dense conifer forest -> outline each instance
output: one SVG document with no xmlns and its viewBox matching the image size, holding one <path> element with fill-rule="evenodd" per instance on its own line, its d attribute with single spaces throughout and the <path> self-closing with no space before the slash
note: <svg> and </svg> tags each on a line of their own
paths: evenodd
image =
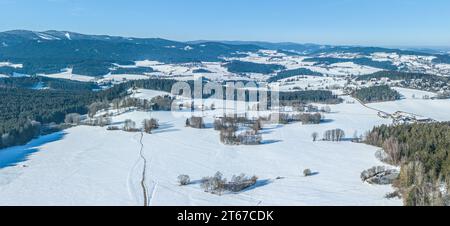
<svg viewBox="0 0 450 226">
<path fill-rule="evenodd" d="M 353 96 L 366 103 L 377 102 L 388 101 L 392 101 L 397 100 L 401 98 L 401 94 L 387 86 L 374 86 L 372 87 L 363 88 L 356 90 L 353 94 Z"/>
<path fill-rule="evenodd" d="M 388 70 L 392 70 L 394 71 L 398 69 L 395 65 L 392 64 L 392 62 L 386 61 L 375 61 L 371 59 L 366 57 L 358 58 L 345 59 L 341 58 L 323 57 L 315 57 L 313 58 L 308 58 L 303 61 L 308 62 L 316 62 L 316 64 L 324 64 L 329 65 L 337 63 L 352 62 L 356 64 L 373 67 Z"/>
<path fill-rule="evenodd" d="M 403 196 L 406 205 L 450 205 L 450 199 L 448 191 L 450 183 L 450 122 L 444 122 L 442 123 L 418 124 L 407 124 L 396 126 L 388 126 L 384 125 L 373 129 L 366 137 L 365 143 L 383 148 L 387 155 L 385 159 L 388 163 L 401 166 L 401 171 L 400 176 L 396 184 Z"/>
<path fill-rule="evenodd" d="M 269 83 L 278 81 L 284 79 L 296 76 L 306 75 L 315 76 L 322 76 L 322 74 L 318 72 L 311 71 L 310 69 L 302 68 L 297 68 L 299 69 L 288 70 L 282 71 L 277 73 L 277 75 L 273 76 L 266 81 L 269 82 Z"/>
</svg>

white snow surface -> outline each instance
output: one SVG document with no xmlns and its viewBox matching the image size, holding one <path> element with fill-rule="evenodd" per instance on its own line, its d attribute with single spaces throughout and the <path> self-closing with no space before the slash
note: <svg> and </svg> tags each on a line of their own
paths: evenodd
<svg viewBox="0 0 450 226">
<path fill-rule="evenodd" d="M 398 111 L 401 111 L 433 119 L 439 121 L 450 121 L 450 99 L 446 99 L 424 100 L 422 96 L 427 95 L 433 98 L 436 94 L 428 92 L 416 90 L 401 88 L 394 88 L 402 94 L 404 98 L 400 100 L 396 101 L 376 103 L 368 104 L 368 106 L 384 111 L 388 113 L 394 113 Z M 412 96 L 415 95 L 415 98 Z"/>
<path fill-rule="evenodd" d="M 321 134 L 328 129 L 342 128 L 350 138 L 356 131 L 360 134 L 370 129 L 375 125 L 386 124 L 391 122 L 377 117 L 377 112 L 364 107 L 359 104 L 347 104 L 331 105 L 333 113 L 325 115 L 328 121 L 320 125 L 310 125 L 292 124 L 283 126 L 277 125 L 266 125 L 262 133 L 264 144 L 256 146 L 227 146 L 220 143 L 218 132 L 210 128 L 215 112 L 205 110 L 207 129 L 194 129 L 185 127 L 185 117 L 178 117 L 170 112 L 143 112 L 131 111 L 113 118 L 113 123 L 119 127 L 127 119 L 132 119 L 139 125 L 142 120 L 151 117 L 159 119 L 161 127 L 152 134 L 143 136 L 143 152 L 148 162 L 146 186 L 147 184 L 149 204 L 157 206 L 172 205 L 402 205 L 401 199 L 384 199 L 385 194 L 394 190 L 391 186 L 377 186 L 363 183 L 360 178 L 360 174 L 363 170 L 383 164 L 376 159 L 374 155 L 378 148 L 346 141 L 341 143 L 325 142 L 312 142 L 311 135 L 313 131 Z M 140 133 L 130 133 L 119 131 L 106 131 L 106 128 L 80 126 L 66 130 L 61 137 L 47 142 L 44 137 L 24 147 L 15 147 L 21 150 L 36 149 L 36 151 L 28 154 L 25 161 L 0 169 L 0 205 L 143 205 L 143 193 L 139 184 L 143 165 L 139 160 L 140 142 Z M 235 174 L 244 173 L 260 177 L 257 185 L 241 193 L 218 196 L 203 192 L 198 181 L 205 176 L 212 176 L 216 171 L 220 171 L 228 178 Z M 193 183 L 182 187 L 178 186 L 176 177 L 181 174 L 189 174 Z M 142 91 L 135 95 L 141 98 L 150 98 L 164 93 L 152 91 Z M 307 167 L 318 174 L 311 177 L 304 177 L 302 173 Z M 343 97 L 347 100 L 354 100 L 349 97 Z"/>
<path fill-rule="evenodd" d="M 24 66 L 21 64 L 16 64 L 9 62 L 0 62 L 0 67 L 8 67 L 17 68 L 21 68 Z"/>
<path fill-rule="evenodd" d="M 77 81 L 86 82 L 91 82 L 95 80 L 95 78 L 90 76 L 81 75 L 75 74 L 72 73 L 73 70 L 69 68 L 67 68 L 62 72 L 54 74 L 39 74 L 39 76 L 52 78 L 61 79 L 65 79 Z"/>
</svg>

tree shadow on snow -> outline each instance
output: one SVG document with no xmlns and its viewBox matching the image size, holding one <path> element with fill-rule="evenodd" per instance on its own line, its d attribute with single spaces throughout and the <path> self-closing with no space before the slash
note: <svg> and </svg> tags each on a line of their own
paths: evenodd
<svg viewBox="0 0 450 226">
<path fill-rule="evenodd" d="M 204 123 L 205 127 L 204 129 L 210 129 L 214 128 L 214 123 Z"/>
<path fill-rule="evenodd" d="M 56 141 L 61 140 L 65 137 L 67 133 L 63 132 L 59 132 L 43 136 L 42 136 L 29 142 L 28 144 L 21 146 L 17 146 L 4 149 L 0 150 L 0 169 L 7 167 L 16 166 L 20 163 L 28 160 L 29 156 L 39 151 L 40 151 L 39 147 Z"/>
<path fill-rule="evenodd" d="M 273 180 L 268 179 L 265 179 L 261 180 L 257 180 L 256 184 L 241 191 L 242 192 L 237 192 L 240 193 L 247 192 L 253 190 L 258 189 L 258 188 L 266 186 L 274 182 L 273 181 Z"/>
<path fill-rule="evenodd" d="M 260 145 L 268 145 L 278 143 L 283 141 L 281 140 L 263 140 Z"/>
<path fill-rule="evenodd" d="M 312 173 L 307 176 L 309 177 L 316 176 L 320 174 L 320 172 L 312 172 Z"/>
<path fill-rule="evenodd" d="M 173 132 L 180 131 L 179 129 L 174 129 L 174 125 L 171 123 L 163 123 L 159 125 L 159 128 L 151 132 L 154 134 L 165 133 L 169 132 Z"/>
<path fill-rule="evenodd" d="M 322 124 L 324 124 L 331 123 L 335 120 L 331 119 L 324 119 L 319 122 Z"/>
<path fill-rule="evenodd" d="M 277 125 L 273 127 L 263 128 L 260 130 L 259 134 L 263 134 L 262 135 L 266 134 L 270 134 L 274 132 L 275 130 L 283 128 L 285 126 L 282 124 L 277 124 Z"/>
</svg>

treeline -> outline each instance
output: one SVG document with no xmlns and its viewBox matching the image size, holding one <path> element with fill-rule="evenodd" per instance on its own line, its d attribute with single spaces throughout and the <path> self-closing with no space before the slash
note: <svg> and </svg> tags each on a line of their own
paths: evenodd
<svg viewBox="0 0 450 226">
<path fill-rule="evenodd" d="M 132 81 L 116 85 L 109 89 L 98 91 L 93 91 L 90 83 L 81 83 L 72 81 L 51 79 L 42 77 L 33 77 L 31 78 L 12 78 L 0 79 L 0 136 L 5 137 L 0 143 L 0 148 L 24 144 L 39 135 L 39 131 L 43 125 L 53 123 L 58 124 L 63 123 L 67 114 L 76 113 L 81 115 L 89 113 L 89 107 L 94 103 L 108 103 L 126 96 L 131 88 L 139 88 L 171 92 L 172 86 L 178 81 L 167 79 L 152 79 Z M 296 92 L 283 92 L 279 93 L 281 104 L 318 102 L 325 103 L 338 103 L 343 101 L 329 91 L 300 91 Z M 30 87 L 40 82 L 45 83 L 45 85 L 54 88 L 40 90 L 30 89 Z M 171 100 L 167 98 L 153 100 L 160 106 L 168 106 Z M 192 90 L 194 82 L 190 81 L 189 84 Z"/>
<path fill-rule="evenodd" d="M 74 92 L 47 90 L 35 90 L 19 88 L 0 88 L 0 119 L 0 134 L 2 138 L 0 142 L 0 148 L 24 144 L 40 134 L 41 123 L 60 123 L 64 121 L 66 113 L 78 113 L 83 114 L 87 113 L 87 105 L 96 99 L 96 97 L 93 92 L 80 91 Z"/>
<path fill-rule="evenodd" d="M 387 70 L 391 70 L 394 71 L 398 69 L 397 66 L 393 65 L 392 62 L 388 61 L 375 61 L 367 57 L 355 58 L 348 59 L 344 58 L 320 57 L 316 57 L 314 58 L 308 58 L 303 60 L 306 62 L 316 62 L 316 65 L 325 64 L 325 65 L 329 65 L 337 63 L 352 62 L 359 65 L 368 66 Z"/>
<path fill-rule="evenodd" d="M 405 204 L 414 206 L 433 205 L 450 205 L 450 198 L 448 193 L 448 189 L 450 185 L 450 122 L 444 122 L 440 123 L 420 124 L 407 124 L 395 126 L 388 126 L 384 125 L 373 129 L 366 137 L 365 143 L 383 148 L 386 154 L 384 161 L 396 165 L 401 166 L 401 172 L 399 178 L 395 184 L 398 188 L 403 197 Z"/>
<path fill-rule="evenodd" d="M 7 88 L 27 88 L 32 89 L 39 86 L 46 88 L 57 90 L 64 90 L 69 91 L 67 90 L 80 91 L 88 91 L 98 89 L 100 88 L 96 83 L 92 82 L 82 82 L 70 80 L 62 79 L 57 79 L 45 77 L 40 77 L 34 76 L 32 77 L 18 77 L 0 78 L 0 87 Z"/>
<path fill-rule="evenodd" d="M 450 55 L 446 54 L 443 54 L 439 55 L 435 55 L 436 57 L 437 58 L 433 59 L 433 63 L 437 63 L 450 64 Z"/>
<path fill-rule="evenodd" d="M 435 92 L 440 91 L 444 89 L 448 89 L 448 85 L 450 82 L 450 78 L 448 77 L 434 75 L 430 74 L 416 73 L 401 72 L 391 71 L 381 71 L 372 74 L 364 75 L 358 77 L 357 80 L 362 81 L 367 81 L 373 79 L 379 80 L 383 78 L 387 78 L 391 80 L 395 80 L 399 81 L 397 85 L 401 87 L 416 89 Z"/>
<path fill-rule="evenodd" d="M 388 101 L 392 101 L 397 100 L 401 98 L 401 94 L 387 86 L 374 86 L 370 87 L 367 87 L 356 90 L 353 94 L 353 96 L 362 101 L 366 103 L 377 102 Z"/>
<path fill-rule="evenodd" d="M 370 74 L 358 76 L 357 80 L 368 80 L 375 79 L 388 78 L 392 80 L 401 80 L 420 79 L 432 80 L 443 81 L 448 81 L 448 78 L 429 74 L 417 73 L 400 72 L 394 71 L 379 71 L 381 72 L 377 72 Z"/>
<path fill-rule="evenodd" d="M 194 68 L 193 73 L 212 73 L 212 72 L 206 69 L 201 68 L 199 69 L 195 69 Z"/>
<path fill-rule="evenodd" d="M 240 73 L 254 73 L 267 74 L 271 74 L 275 72 L 275 71 L 284 70 L 285 68 L 284 66 L 276 64 L 264 64 L 249 62 L 237 61 L 233 61 L 224 65 L 228 70 L 230 72 L 239 74 Z"/>
<path fill-rule="evenodd" d="M 312 103 L 312 102 L 316 103 L 333 104 L 337 104 L 342 103 L 343 100 L 336 95 L 334 95 L 331 91 L 321 90 L 308 90 L 306 91 L 281 92 L 280 92 L 279 96 L 281 105 L 292 105 L 292 103 Z"/>
<path fill-rule="evenodd" d="M 133 84 L 127 84 L 116 86 L 107 90 L 96 92 L 89 90 L 83 90 L 79 91 L 71 90 L 53 90 L 51 89 L 37 90 L 26 88 L 8 88 L 0 87 L 0 135 L 3 139 L 0 139 L 0 148 L 2 148 L 19 145 L 23 145 L 41 134 L 46 124 L 58 124 L 63 123 L 67 114 L 75 113 L 80 114 L 87 114 L 89 110 L 88 106 L 96 102 L 109 102 L 113 100 L 128 95 L 127 91 Z"/>
<path fill-rule="evenodd" d="M 93 103 L 109 103 L 114 100 L 127 96 L 129 88 L 142 88 L 170 92 L 172 87 L 177 81 L 173 80 L 158 79 L 154 79 L 134 81 L 117 85 L 109 89 L 96 92 L 92 90 L 89 83 L 81 83 L 72 81 L 51 79 L 42 77 L 33 77 L 31 78 L 12 78 L 0 79 L 0 136 L 4 138 L 0 140 L 0 148 L 22 145 L 41 134 L 42 127 L 46 124 L 54 123 L 57 124 L 63 123 L 67 114 L 75 113 L 83 115 L 89 112 L 89 106 Z M 56 88 L 54 89 L 35 90 L 29 88 L 40 82 L 44 82 L 48 86 Z"/>
<path fill-rule="evenodd" d="M 285 70 L 277 73 L 277 75 L 271 77 L 266 81 L 270 83 L 278 81 L 284 79 L 296 76 L 304 75 L 317 76 L 322 76 L 322 74 L 318 72 L 311 71 L 310 69 L 304 68 L 297 68 L 299 69 Z"/>
<path fill-rule="evenodd" d="M 137 67 L 133 68 L 134 67 L 130 68 L 116 68 L 110 72 L 113 74 L 136 74 L 140 75 L 142 74 L 155 72 L 155 70 L 153 68 L 149 67 Z"/>
<path fill-rule="evenodd" d="M 278 93 L 281 105 L 289 105 L 292 103 L 316 103 L 337 104 L 342 102 L 342 99 L 335 95 L 331 91 L 321 90 L 310 90 L 306 91 L 292 91 L 280 92 Z M 118 87 L 123 86 L 122 90 L 128 88 L 136 87 L 139 88 L 163 91 L 170 93 L 173 85 L 178 82 L 177 80 L 165 79 L 148 79 L 146 80 L 138 80 L 118 85 Z M 245 101 L 250 101 L 250 91 L 246 90 L 244 93 L 245 97 Z M 194 81 L 187 81 L 191 89 L 192 93 L 194 92 Z M 214 93 L 209 94 L 203 94 L 203 98 L 207 98 L 211 97 Z M 269 92 L 267 97 L 270 105 L 271 97 L 271 92 Z M 226 98 L 226 86 L 223 87 L 224 98 Z M 256 96 L 258 101 L 260 101 L 261 97 L 258 92 Z M 235 100 L 237 100 L 237 96 L 238 92 L 235 89 Z M 203 82 L 204 85 L 207 82 Z"/>
</svg>

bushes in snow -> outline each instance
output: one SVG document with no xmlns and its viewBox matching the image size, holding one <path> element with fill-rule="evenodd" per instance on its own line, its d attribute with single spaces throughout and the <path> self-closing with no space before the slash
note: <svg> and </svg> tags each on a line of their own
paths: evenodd
<svg viewBox="0 0 450 226">
<path fill-rule="evenodd" d="M 270 114 L 270 119 L 278 118 L 278 122 L 282 124 L 288 124 L 294 122 L 302 122 L 302 124 L 320 124 L 320 123 L 322 119 L 322 115 L 319 113 L 311 114 L 307 113 L 301 114 L 292 114 L 280 113 Z"/>
<path fill-rule="evenodd" d="M 225 117 L 219 118 L 215 120 L 214 125 L 215 130 L 220 131 L 220 141 L 225 144 L 230 145 L 259 145 L 262 141 L 262 136 L 258 132 L 262 127 L 262 119 L 250 120 L 244 117 L 239 117 L 236 115 L 233 117 Z M 245 128 L 239 134 L 238 131 L 241 128 Z"/>
<path fill-rule="evenodd" d="M 136 123 L 130 119 L 126 119 L 128 120 L 125 120 L 123 130 L 127 132 L 136 132 L 140 130 L 136 129 Z"/>
<path fill-rule="evenodd" d="M 310 169 L 306 169 L 303 171 L 303 175 L 306 177 L 311 176 L 313 174 L 311 170 Z"/>
<path fill-rule="evenodd" d="M 230 182 L 227 182 L 227 178 L 223 178 L 223 173 L 218 172 L 212 177 L 205 177 L 202 179 L 201 186 L 204 190 L 206 192 L 219 195 L 223 194 L 225 191 L 234 192 L 239 192 L 244 190 L 256 184 L 258 178 L 255 176 L 249 177 L 244 174 L 237 176 L 233 176 Z"/>
<path fill-rule="evenodd" d="M 68 114 L 65 116 L 65 120 L 64 120 L 66 124 L 77 125 L 81 122 L 81 118 L 80 114 L 76 113 L 70 113 L 72 114 Z"/>
<path fill-rule="evenodd" d="M 178 178 L 178 182 L 180 186 L 184 186 L 190 184 L 190 177 L 187 175 L 179 175 Z"/>
<path fill-rule="evenodd" d="M 186 126 L 189 127 L 194 128 L 201 129 L 205 128 L 205 126 L 203 118 L 201 117 L 192 116 L 192 117 L 186 120 Z"/>
<path fill-rule="evenodd" d="M 172 104 L 174 100 L 171 96 L 167 95 L 163 96 L 158 96 L 151 99 L 152 109 L 156 111 L 170 111 L 172 108 Z"/>
<path fill-rule="evenodd" d="M 301 114 L 300 116 L 300 120 L 302 123 L 303 124 L 320 124 L 320 123 L 322 119 L 322 115 L 319 113 L 315 113 L 317 114 Z"/>
<path fill-rule="evenodd" d="M 92 118 L 93 117 L 97 114 L 98 111 L 104 110 L 109 108 L 110 106 L 108 102 L 95 102 L 91 104 L 88 107 L 89 113 L 88 111 L 88 116 Z"/>
<path fill-rule="evenodd" d="M 103 127 L 111 124 L 112 120 L 110 117 L 106 116 L 97 116 L 99 117 L 89 118 L 81 123 L 84 125 L 91 126 L 99 126 Z"/>
<path fill-rule="evenodd" d="M 256 145 L 261 144 L 262 140 L 262 136 L 261 135 L 256 133 L 252 130 L 250 131 L 246 131 L 242 133 L 241 133 L 237 136 L 238 144 L 247 145 Z"/>
<path fill-rule="evenodd" d="M 201 187 L 206 192 L 208 192 L 214 194 L 221 195 L 225 190 L 225 185 L 227 181 L 224 177 L 223 179 L 223 174 L 219 172 L 218 172 L 212 177 L 206 177 L 202 178 Z"/>
<path fill-rule="evenodd" d="M 151 134 L 152 130 L 159 128 L 159 125 L 158 120 L 157 120 L 153 118 L 149 119 L 147 119 L 143 120 L 142 125 L 143 123 L 143 128 L 144 132 Z"/>
<path fill-rule="evenodd" d="M 116 131 L 120 130 L 120 128 L 116 126 L 111 126 L 107 127 L 107 130 L 110 131 Z"/>
<path fill-rule="evenodd" d="M 361 173 L 361 177 L 362 181 L 372 184 L 380 184 L 382 185 L 391 184 L 398 178 L 399 174 L 400 173 L 396 170 L 387 168 L 388 167 L 383 166 L 379 166 L 377 167 L 373 167 L 369 169 L 364 171 Z"/>
<path fill-rule="evenodd" d="M 401 193 L 399 191 L 396 191 L 389 193 L 385 195 L 386 200 L 387 199 L 402 198 Z"/>
<path fill-rule="evenodd" d="M 244 174 L 242 174 L 238 176 L 233 176 L 230 182 L 226 184 L 225 189 L 232 192 L 239 192 L 244 190 L 256 184 L 258 178 L 256 176 L 248 177 Z"/>
</svg>

